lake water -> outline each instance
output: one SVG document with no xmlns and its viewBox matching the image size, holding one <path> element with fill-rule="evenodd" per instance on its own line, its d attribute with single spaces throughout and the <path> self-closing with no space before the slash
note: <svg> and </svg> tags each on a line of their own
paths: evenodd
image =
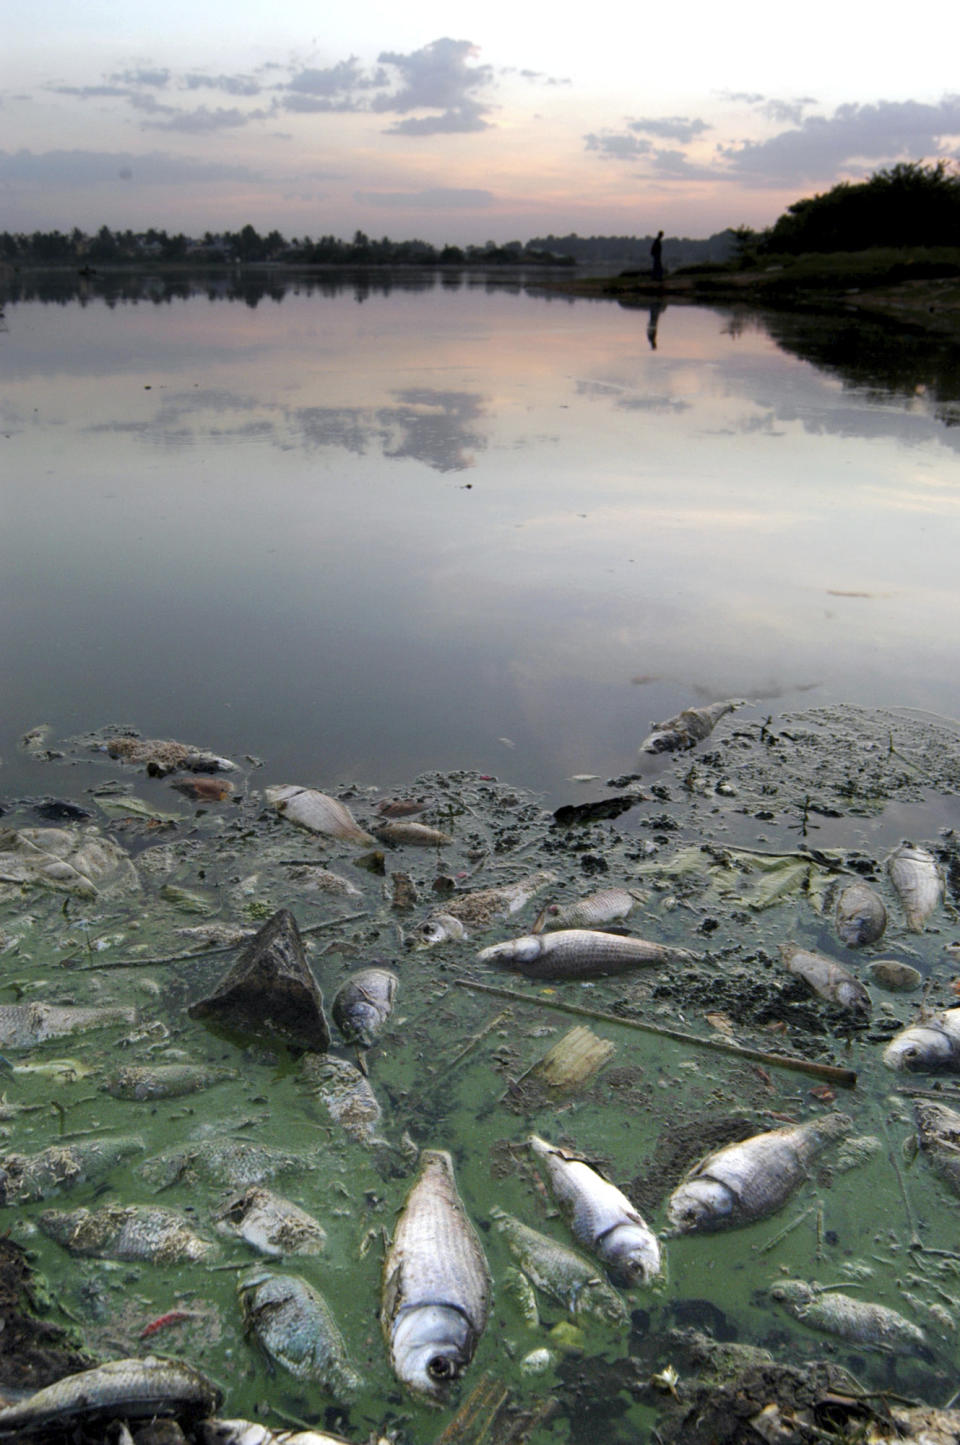
<svg viewBox="0 0 960 1445">
<path fill-rule="evenodd" d="M 646 308 L 538 295 L 492 284 L 273 284 L 233 292 L 146 284 L 120 295 L 9 301 L 0 348 L 3 502 L 1 583 L 7 768 L 18 731 L 45 721 L 60 735 L 111 721 L 241 754 L 253 750 L 288 778 L 389 784 L 426 768 L 473 767 L 561 796 L 572 773 L 621 774 L 651 723 L 693 702 L 741 696 L 768 710 L 838 700 L 960 713 L 956 528 L 960 498 L 960 383 L 934 345 L 904 340 L 852 318 L 758 320 L 745 313 L 670 305 L 654 320 Z"/>
<path fill-rule="evenodd" d="M 0 1156 L 111 1135 L 136 1136 L 134 1156 L 51 1206 L 157 1202 L 182 1211 L 218 1247 L 216 1266 L 73 1258 L 42 1231 L 43 1199 L 0 1210 L 0 1229 L 34 1250 L 59 1308 L 100 1358 L 156 1350 L 192 1360 L 224 1386 L 226 1415 L 327 1424 L 359 1443 L 376 1429 L 403 1445 L 434 1445 L 452 1416 L 408 1397 L 391 1374 L 377 1320 L 382 1248 L 412 1181 L 417 1148 L 446 1148 L 491 1264 L 495 1305 L 458 1399 L 490 1373 L 534 1424 L 515 1436 L 501 1417 L 486 1445 L 652 1442 L 665 1396 L 649 1377 L 679 1365 L 682 1392 L 694 1375 L 673 1330 L 693 1326 L 790 1362 L 817 1357 L 846 1365 L 866 1387 L 945 1403 L 955 1386 L 960 1283 L 956 1205 L 925 1160 L 906 1156 L 914 1105 L 880 1061 L 883 1042 L 915 1016 L 920 995 L 872 992 L 873 1020 L 853 1024 L 784 974 L 778 946 L 792 940 L 839 957 L 861 977 L 882 951 L 918 969 L 933 1009 L 955 1003 L 960 747 L 960 714 L 955 520 L 960 489 L 960 377 L 950 350 L 842 315 L 829 319 L 573 300 L 482 281 L 407 285 L 352 281 L 127 282 L 99 291 L 14 289 L 6 301 L 2 367 L 4 727 L 0 743 L 0 1003 L 132 1004 L 141 1022 L 2 1053 Z M 626 1325 L 605 1333 L 541 1295 L 532 1326 L 513 1297 L 495 1206 L 569 1244 L 524 1148 L 531 1131 L 599 1160 L 663 1233 L 668 1188 L 735 1121 L 748 1133 L 844 1108 L 860 1149 L 817 1168 L 782 1212 L 747 1228 L 666 1240 L 664 1278 L 625 1295 Z M 184 958 L 184 927 L 213 921 L 252 929 L 282 906 L 311 929 L 311 964 L 328 1002 L 349 973 L 376 956 L 398 968 L 398 1009 L 368 1064 L 386 1143 L 371 1148 L 346 1135 L 305 1085 L 296 1053 L 207 1028 L 186 1013 L 234 961 L 230 952 Z M 219 1138 L 279 1146 L 287 1155 L 277 1188 L 321 1218 L 329 1239 L 323 1257 L 277 1265 L 311 1279 L 330 1300 L 363 1383 L 353 1403 L 266 1365 L 244 1329 L 235 1282 L 255 1255 L 212 1227 L 241 1184 L 203 1171 Z M 608 883 L 635 889 L 634 931 L 700 955 L 608 979 L 556 982 L 493 974 L 476 948 L 530 927 L 540 901 L 485 934 L 422 952 L 403 946 L 441 893 L 501 884 L 546 866 L 561 903 Z M 390 849 L 371 873 L 350 844 L 309 836 L 277 815 L 263 789 L 284 782 L 343 792 L 368 826 L 381 790 L 416 789 L 454 839 L 440 849 Z M 857 1071 L 856 1089 L 596 1019 L 590 1024 L 616 1051 L 601 1074 L 561 1096 L 518 1088 L 576 1020 L 553 1010 L 562 1002 Z M 137 867 L 132 891 L 80 896 L 23 883 L 9 828 L 76 825 L 35 811 L 48 798 L 79 805 Z M 890 1355 L 816 1333 L 771 1304 L 770 1285 L 789 1273 L 894 1307 L 925 1328 L 928 1346 Z M 159 779 L 90 749 L 91 735 L 117 724 L 209 747 L 241 762 L 234 800 L 197 808 Z M 602 796 L 606 779 L 631 772 L 651 721 L 721 697 L 747 700 L 698 751 L 650 763 L 625 817 L 558 828 L 549 809 Z M 882 859 L 906 833 L 935 850 L 950 887 L 923 933 L 908 933 Z M 233 1074 L 206 1092 L 139 1103 L 102 1092 L 117 1064 L 181 1063 L 185 1057 Z M 860 952 L 839 945 L 826 890 L 836 874 L 871 879 L 890 911 L 884 940 Z M 158 1155 L 182 1147 L 190 1155 L 156 1194 Z M 348 879 L 347 898 L 318 888 L 318 862 Z M 406 913 L 392 890 L 404 872 L 420 897 Z M 508 1001 L 461 985 L 494 981 L 523 994 Z"/>
</svg>

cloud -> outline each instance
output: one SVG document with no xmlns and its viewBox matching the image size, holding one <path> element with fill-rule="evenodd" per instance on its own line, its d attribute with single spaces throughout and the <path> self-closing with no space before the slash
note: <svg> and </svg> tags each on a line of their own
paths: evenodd
<svg viewBox="0 0 960 1445">
<path fill-rule="evenodd" d="M 598 151 L 605 158 L 624 159 L 629 160 L 649 154 L 653 148 L 651 142 L 639 138 L 634 135 L 605 132 L 600 134 L 590 133 L 584 137 L 586 149 Z"/>
<path fill-rule="evenodd" d="M 870 164 L 938 155 L 945 139 L 960 135 L 960 96 L 951 94 L 936 104 L 911 101 L 843 104 L 830 116 L 809 116 L 798 125 L 763 141 L 745 141 L 734 145 L 717 147 L 727 175 L 732 179 L 759 185 L 785 186 L 822 181 L 859 162 Z"/>
<path fill-rule="evenodd" d="M 146 68 L 131 69 L 109 75 L 108 80 L 130 87 L 164 88 L 168 85 L 170 78 L 170 73 L 168 69 L 159 67 L 154 69 Z"/>
<path fill-rule="evenodd" d="M 388 112 L 409 116 L 412 111 L 429 110 L 439 114 L 402 121 L 389 128 L 387 133 L 414 134 L 486 130 L 491 123 L 485 118 L 490 108 L 474 94 L 493 82 L 493 68 L 488 65 L 469 66 L 467 62 L 478 52 L 470 41 L 445 38 L 437 40 L 412 53 L 382 52 L 378 58 L 380 64 L 398 71 L 401 78 L 400 90 L 374 96 L 371 108 L 377 112 Z"/>
<path fill-rule="evenodd" d="M 304 68 L 296 72 L 287 85 L 279 87 L 285 92 L 283 104 L 286 109 L 300 113 L 323 112 L 348 112 L 367 108 L 367 98 L 363 93 L 375 88 L 384 88 L 389 82 L 387 72 L 381 68 L 370 74 L 364 73 L 356 56 L 326 68 Z"/>
<path fill-rule="evenodd" d="M 791 101 L 772 99 L 765 101 L 761 108 L 764 115 L 775 123 L 790 123 L 799 125 L 802 121 L 804 111 L 817 103 L 813 97 L 799 97 Z"/>
<path fill-rule="evenodd" d="M 262 180 L 260 174 L 246 167 L 214 161 L 205 162 L 157 152 L 139 156 L 126 152 L 108 152 L 77 150 L 59 150 L 36 153 L 23 149 L 16 152 L 0 151 L 0 184 L 15 188 L 30 186 L 77 188 L 134 180 L 140 185 L 168 186 L 199 182 Z"/>
<path fill-rule="evenodd" d="M 191 111 L 183 111 L 167 106 L 155 107 L 149 109 L 166 112 L 169 118 L 141 121 L 141 128 L 192 134 L 206 134 L 225 129 L 242 127 L 253 122 L 267 119 L 274 115 L 272 109 L 243 110 L 236 108 L 218 108 L 210 111 L 205 105 Z"/>
<path fill-rule="evenodd" d="M 129 87 L 107 84 L 79 86 L 59 85 L 46 87 L 50 92 L 82 99 L 115 98 L 131 99 L 133 94 Z"/>
<path fill-rule="evenodd" d="M 493 192 L 480 189 L 464 189 L 439 187 L 418 192 L 357 192 L 353 198 L 360 203 L 385 207 L 402 207 L 434 209 L 479 209 L 491 206 L 494 201 Z"/>
<path fill-rule="evenodd" d="M 260 94 L 262 86 L 254 77 L 244 74 L 232 76 L 222 75 L 216 76 L 200 73 L 191 73 L 181 78 L 180 87 L 191 90 L 204 89 L 219 90 L 231 95 L 251 97 Z"/>
<path fill-rule="evenodd" d="M 701 119 L 674 116 L 660 119 L 648 118 L 631 121 L 627 124 L 629 130 L 653 135 L 668 140 L 673 140 L 683 144 L 688 144 L 700 134 L 713 128 Z"/>
</svg>

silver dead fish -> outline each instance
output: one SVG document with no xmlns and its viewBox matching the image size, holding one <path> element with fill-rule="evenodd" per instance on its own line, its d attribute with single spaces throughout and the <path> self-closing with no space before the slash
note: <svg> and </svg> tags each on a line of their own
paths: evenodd
<svg viewBox="0 0 960 1445">
<path fill-rule="evenodd" d="M 941 1102 L 930 1099 L 916 1099 L 914 1103 L 919 1145 L 934 1170 L 955 1194 L 960 1195 L 960 1113 Z"/>
<path fill-rule="evenodd" d="M 157 1099 L 178 1097 L 207 1089 L 220 1082 L 236 1079 L 236 1070 L 185 1063 L 174 1063 L 139 1066 L 125 1066 L 116 1071 L 103 1085 L 103 1089 L 115 1098 L 134 1101 L 152 1101 Z"/>
<path fill-rule="evenodd" d="M 97 1139 L 85 1139 L 61 1145 L 52 1145 L 32 1155 L 9 1154 L 0 1158 L 0 1204 L 7 1205 L 44 1199 L 87 1182 L 100 1180 L 124 1159 L 143 1151 L 143 1141 L 135 1137 L 116 1136 Z"/>
<path fill-rule="evenodd" d="M 808 1326 L 866 1346 L 892 1352 L 912 1352 L 927 1345 L 926 1337 L 920 1329 L 894 1310 L 882 1305 L 858 1299 L 799 1280 L 781 1280 L 770 1289 L 771 1297 L 786 1308 L 793 1316 Z"/>
<path fill-rule="evenodd" d="M 456 1187 L 451 1157 L 444 1151 L 425 1150 L 421 1155 L 420 1171 L 398 1219 L 384 1263 L 380 1320 L 395 1375 L 412 1390 L 435 1400 L 442 1400 L 451 1382 L 469 1365 L 487 1320 L 491 1283 L 486 1259 L 477 1234 L 466 1213 Z"/>
<path fill-rule="evenodd" d="M 304 1056 L 301 1073 L 306 1085 L 318 1095 L 333 1119 L 352 1137 L 364 1144 L 370 1145 L 384 1142 L 377 1132 L 381 1117 L 381 1109 L 369 1081 L 359 1069 L 348 1061 L 329 1054 L 308 1053 Z"/>
<path fill-rule="evenodd" d="M 452 939 L 462 940 L 472 932 L 480 932 L 492 927 L 494 923 L 518 912 L 538 893 L 555 882 L 558 875 L 548 870 L 542 870 L 505 886 L 455 893 L 444 900 L 444 906 L 419 925 L 414 934 L 414 947 L 425 948 Z"/>
<path fill-rule="evenodd" d="M 668 1214 L 673 1227 L 680 1233 L 712 1230 L 751 1223 L 777 1211 L 807 1178 L 810 1165 L 823 1150 L 852 1130 L 852 1121 L 846 1114 L 832 1113 L 809 1121 L 756 1135 L 713 1152 L 690 1170 L 669 1199 Z"/>
<path fill-rule="evenodd" d="M 610 1326 L 620 1327 L 627 1324 L 629 1317 L 623 1299 L 598 1271 L 594 1262 L 548 1236 L 525 1225 L 518 1219 L 495 1207 L 490 1211 L 497 1228 L 522 1271 L 533 1285 L 579 1318 L 591 1318 Z"/>
<path fill-rule="evenodd" d="M 379 825 L 374 830 L 377 839 L 392 846 L 442 847 L 452 842 L 451 834 L 424 824 L 410 821 L 397 821 Z"/>
<path fill-rule="evenodd" d="M 697 956 L 686 950 L 637 938 L 584 929 L 567 929 L 549 933 L 528 935 L 486 948 L 478 954 L 479 961 L 509 968 L 534 978 L 592 978 L 618 974 L 634 968 L 678 961 L 691 961 Z"/>
<path fill-rule="evenodd" d="M 239 1278 L 238 1291 L 246 1323 L 269 1358 L 298 1378 L 317 1382 L 339 1402 L 349 1402 L 361 1388 L 362 1381 L 348 1359 L 344 1341 L 328 1303 L 319 1292 L 300 1276 L 275 1273 L 265 1267 L 257 1267 Z"/>
<path fill-rule="evenodd" d="M 942 878 L 934 858 L 926 849 L 904 842 L 886 859 L 886 868 L 905 912 L 908 928 L 913 932 L 921 933 L 927 921 L 941 901 L 943 890 Z"/>
<path fill-rule="evenodd" d="M 122 1023 L 131 1024 L 136 1022 L 136 1009 L 128 1007 L 104 1007 L 60 1006 L 35 1002 L 27 1004 L 0 1005 L 0 1047 L 11 1049 L 28 1047 L 81 1032 L 99 1029 Z"/>
<path fill-rule="evenodd" d="M 919 1071 L 960 1071 L 960 1006 L 921 1018 L 897 1034 L 887 1045 L 883 1053 L 883 1062 L 889 1069 Z"/>
<path fill-rule="evenodd" d="M 278 1174 L 294 1170 L 306 1170 L 312 1167 L 310 1163 L 272 1146 L 223 1136 L 211 1136 L 202 1140 L 164 1150 L 145 1161 L 139 1168 L 139 1173 L 154 1190 L 159 1191 L 183 1180 L 191 1182 L 197 1179 L 238 1188 L 272 1179 Z"/>
<path fill-rule="evenodd" d="M 265 788 L 265 796 L 282 816 L 311 832 L 336 838 L 360 845 L 374 845 L 376 840 L 359 825 L 348 808 L 338 800 L 317 790 L 291 785 L 277 785 Z"/>
<path fill-rule="evenodd" d="M 201 1260 L 216 1250 L 216 1245 L 196 1234 L 186 1216 L 174 1211 L 154 1206 L 128 1205 L 108 1205 L 94 1211 L 85 1208 L 69 1211 L 48 1210 L 41 1214 L 38 1221 L 41 1230 L 73 1255 L 129 1261 L 149 1261 L 162 1264 Z"/>
<path fill-rule="evenodd" d="M 382 966 L 372 966 L 352 974 L 339 988 L 334 998 L 331 1011 L 336 1025 L 347 1042 L 357 1042 L 365 1047 L 369 1047 L 391 1013 L 399 984 L 398 976 L 392 971 Z"/>
<path fill-rule="evenodd" d="M 568 929 L 597 927 L 606 923 L 615 922 L 628 916 L 637 903 L 636 897 L 624 888 L 609 888 L 597 892 L 566 905 L 550 905 L 546 911 L 545 926 L 550 928 Z"/>
<path fill-rule="evenodd" d="M 42 1435 L 54 1426 L 65 1433 L 72 1427 L 86 1427 L 116 1419 L 141 1420 L 157 1417 L 198 1418 L 211 1414 L 222 1402 L 222 1391 L 184 1361 L 148 1356 L 116 1360 L 62 1379 L 23 1400 L 0 1411 L 0 1441 L 23 1441 Z"/>
<path fill-rule="evenodd" d="M 254 1186 L 227 1202 L 216 1215 L 218 1232 L 239 1236 L 262 1254 L 272 1257 L 287 1255 L 315 1255 L 321 1253 L 326 1244 L 326 1232 L 317 1220 L 299 1206 L 263 1187 Z"/>
<path fill-rule="evenodd" d="M 349 1441 L 339 1436 L 313 1430 L 273 1430 L 261 1424 L 238 1418 L 204 1420 L 199 1427 L 199 1439 L 203 1445 L 352 1445 Z"/>
<path fill-rule="evenodd" d="M 847 947 L 856 948 L 876 943 L 882 936 L 886 928 L 887 916 L 886 908 L 879 894 L 868 883 L 858 880 L 843 888 L 837 897 L 834 916 L 836 929 L 841 940 Z"/>
<path fill-rule="evenodd" d="M 822 954 L 804 949 L 789 942 L 780 946 L 781 957 L 787 970 L 804 981 L 810 989 L 831 1003 L 867 1018 L 871 1010 L 870 996 L 863 984 L 842 964 Z"/>
<path fill-rule="evenodd" d="M 689 749 L 709 736 L 720 719 L 745 703 L 733 699 L 714 703 L 702 708 L 687 708 L 676 716 L 654 725 L 651 732 L 639 746 L 640 756 Z"/>
<path fill-rule="evenodd" d="M 546 1171 L 552 1192 L 577 1242 L 594 1254 L 631 1284 L 647 1283 L 661 1272 L 662 1264 L 660 1247 L 655 1235 L 626 1196 L 585 1161 L 568 1151 L 555 1147 L 537 1135 L 531 1135 L 527 1143 Z"/>
</svg>

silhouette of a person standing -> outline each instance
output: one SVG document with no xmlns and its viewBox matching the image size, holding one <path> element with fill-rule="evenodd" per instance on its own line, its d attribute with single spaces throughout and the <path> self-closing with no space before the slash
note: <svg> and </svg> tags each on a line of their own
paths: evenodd
<svg viewBox="0 0 960 1445">
<path fill-rule="evenodd" d="M 652 259 L 652 274 L 654 281 L 663 281 L 662 246 L 663 231 L 659 230 L 651 246 L 650 251 Z"/>
</svg>

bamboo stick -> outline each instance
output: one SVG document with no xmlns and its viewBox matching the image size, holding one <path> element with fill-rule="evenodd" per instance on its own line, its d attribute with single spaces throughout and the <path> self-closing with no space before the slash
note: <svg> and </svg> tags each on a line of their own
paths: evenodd
<svg viewBox="0 0 960 1445">
<path fill-rule="evenodd" d="M 557 1010 L 648 1033 L 772 1066 L 806 1073 L 829 1081 L 842 1087 L 855 1088 L 857 1080 L 857 1071 L 797 1057 L 771 1053 L 712 1038 L 702 1037 L 682 1031 L 557 1000 L 535 997 L 502 987 L 459 978 L 452 980 L 453 985 L 550 1010 Z"/>
</svg>

